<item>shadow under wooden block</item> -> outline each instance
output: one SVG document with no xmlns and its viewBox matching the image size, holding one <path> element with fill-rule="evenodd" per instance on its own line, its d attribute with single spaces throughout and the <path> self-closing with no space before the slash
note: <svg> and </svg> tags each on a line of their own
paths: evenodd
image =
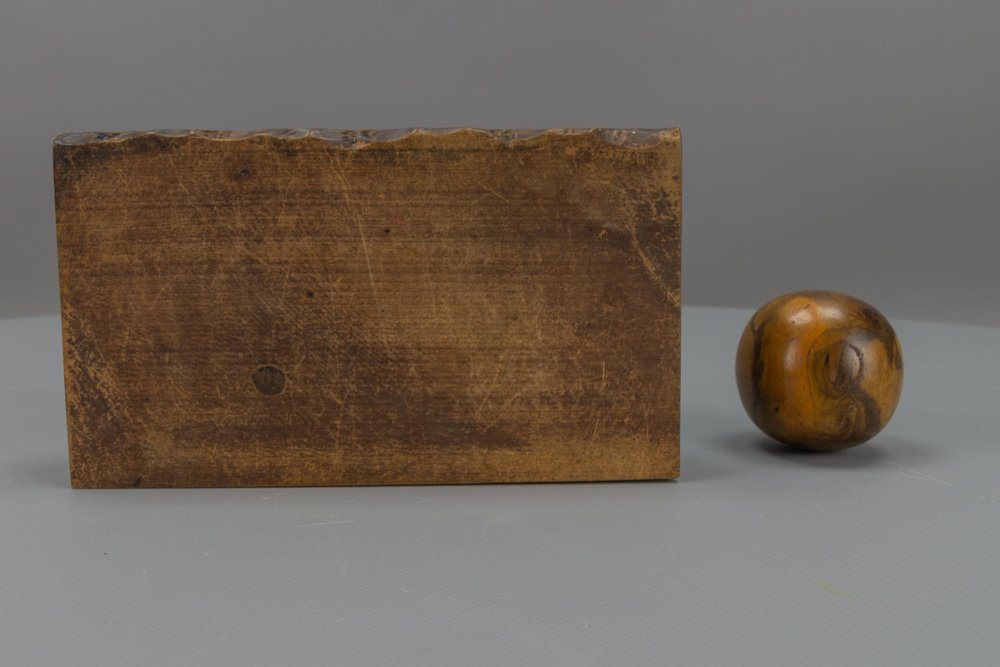
<svg viewBox="0 0 1000 667">
<path fill-rule="evenodd" d="M 60 135 L 53 148 L 72 484 L 77 487 L 306 485 L 507 482 L 672 478 L 678 474 L 681 162 L 678 130 L 486 130 L 459 129 L 378 131 L 280 130 L 254 132 L 163 131 L 141 133 Z"/>
</svg>

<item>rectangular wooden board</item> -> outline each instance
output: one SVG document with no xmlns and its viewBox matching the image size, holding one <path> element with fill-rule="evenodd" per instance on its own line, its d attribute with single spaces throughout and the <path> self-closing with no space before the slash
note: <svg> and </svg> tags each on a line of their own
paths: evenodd
<svg viewBox="0 0 1000 667">
<path fill-rule="evenodd" d="M 54 141 L 54 168 L 71 477 L 75 487 L 164 487 L 393 484 L 665 479 L 679 474 L 681 137 L 677 130 L 453 130 L 278 130 L 251 132 L 175 131 L 65 134 Z"/>
</svg>

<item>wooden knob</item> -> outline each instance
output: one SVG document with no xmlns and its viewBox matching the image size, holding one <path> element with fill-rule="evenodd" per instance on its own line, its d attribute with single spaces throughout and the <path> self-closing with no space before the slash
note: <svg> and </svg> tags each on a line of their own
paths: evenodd
<svg viewBox="0 0 1000 667">
<path fill-rule="evenodd" d="M 871 305 L 850 296 L 833 292 L 807 291 L 777 297 L 760 308 L 747 324 L 739 343 L 736 361 L 736 378 L 743 406 L 754 423 L 769 436 L 793 446 L 822 451 L 848 448 L 869 440 L 887 424 L 897 405 L 902 388 L 903 364 L 898 338 L 887 319 Z"/>
</svg>

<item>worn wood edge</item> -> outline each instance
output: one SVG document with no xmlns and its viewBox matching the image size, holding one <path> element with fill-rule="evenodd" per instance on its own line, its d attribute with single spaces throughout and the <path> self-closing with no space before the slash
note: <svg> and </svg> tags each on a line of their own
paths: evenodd
<svg viewBox="0 0 1000 667">
<path fill-rule="evenodd" d="M 640 149 L 654 146 L 666 142 L 677 142 L 680 138 L 680 130 L 676 128 L 660 129 L 630 128 L 555 128 L 533 129 L 487 129 L 467 127 L 445 128 L 414 128 L 396 129 L 325 129 L 319 128 L 291 129 L 223 130 L 191 129 L 167 129 L 117 132 L 87 131 L 61 133 L 54 138 L 55 146 L 72 146 L 122 142 L 142 137 L 154 137 L 166 139 L 196 138 L 213 141 L 236 141 L 264 137 L 293 141 L 311 138 L 321 140 L 333 146 L 350 149 L 387 143 L 418 135 L 478 134 L 508 145 L 527 143 L 554 135 L 565 136 L 590 135 L 607 143 L 624 147 Z"/>
<path fill-rule="evenodd" d="M 677 232 L 675 261 L 679 278 L 672 295 L 677 319 L 676 329 L 677 341 L 676 373 L 677 391 L 674 399 L 677 418 L 677 425 L 674 435 L 676 442 L 677 456 L 668 480 L 678 480 L 681 475 L 682 406 L 683 350 L 683 258 L 684 236 L 683 196 L 681 194 L 676 201 L 676 218 Z M 679 127 L 665 130 L 676 149 L 677 186 L 679 194 L 684 192 L 684 167 L 682 137 Z"/>
<path fill-rule="evenodd" d="M 500 484 L 521 484 L 631 482 L 676 482 L 680 476 L 680 456 L 670 461 L 659 460 L 647 463 L 642 470 L 632 469 L 629 473 L 608 475 L 606 467 L 592 459 L 583 464 L 578 463 L 572 472 L 556 479 L 541 473 L 535 474 L 519 472 L 498 475 L 494 466 L 496 460 L 481 460 L 476 472 L 447 470 L 448 465 L 417 478 L 411 477 L 402 480 L 392 475 L 381 478 L 371 478 L 361 481 L 334 475 L 321 480 L 267 481 L 261 482 L 219 483 L 216 479 L 209 483 L 191 479 L 181 482 L 171 478 L 169 482 L 144 480 L 138 485 L 134 480 L 124 477 L 118 480 L 105 478 L 78 468 L 71 468 L 70 486 L 75 489 L 196 488 L 297 488 L 405 486 L 462 486 Z M 679 433 L 670 444 L 680 452 L 680 440 Z M 414 455 L 402 459 L 413 459 L 420 455 Z"/>
<path fill-rule="evenodd" d="M 75 384 L 72 373 L 74 360 L 72 358 L 68 327 L 66 323 L 69 307 L 65 294 L 65 278 L 61 269 L 58 272 L 58 278 L 60 309 L 60 326 L 62 349 L 62 358 L 64 390 L 64 401 L 66 421 L 66 441 L 68 457 L 71 488 L 87 488 L 80 471 L 80 466 L 74 453 L 75 429 L 72 413 L 75 403 L 72 393 L 71 387 Z"/>
<path fill-rule="evenodd" d="M 399 481 L 394 479 L 383 481 L 375 480 L 360 482 L 340 480 L 333 481 L 297 482 L 291 484 L 259 483 L 222 484 L 215 482 L 210 484 L 190 483 L 151 484 L 145 482 L 139 485 L 125 481 L 118 483 L 94 480 L 93 476 L 71 475 L 70 488 L 80 490 L 156 489 L 253 488 L 342 488 L 404 486 L 469 486 L 508 485 L 633 483 L 672 483 L 681 481 L 679 464 L 671 466 L 663 471 L 615 477 L 595 476 L 586 470 L 577 475 L 552 479 L 542 476 L 533 477 L 527 476 L 491 477 L 487 479 L 473 478 L 458 479 L 453 476 L 432 477 L 416 480 Z"/>
</svg>

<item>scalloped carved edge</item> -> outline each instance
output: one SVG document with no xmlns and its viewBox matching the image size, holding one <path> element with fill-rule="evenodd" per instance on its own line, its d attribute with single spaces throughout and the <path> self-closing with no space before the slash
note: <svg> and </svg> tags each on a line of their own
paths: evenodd
<svg viewBox="0 0 1000 667">
<path fill-rule="evenodd" d="M 218 141 L 235 141 L 264 136 L 282 140 L 319 139 L 333 145 L 345 148 L 357 148 L 372 144 L 395 141 L 417 134 L 444 135 L 459 133 L 478 133 L 508 145 L 530 140 L 547 135 L 592 135 L 608 143 L 626 147 L 639 148 L 654 146 L 668 140 L 679 140 L 681 131 L 677 128 L 655 129 L 574 128 L 520 129 L 486 129 L 462 127 L 458 128 L 412 128 L 379 130 L 363 129 L 357 130 L 312 128 L 306 129 L 216 130 L 192 129 L 165 129 L 145 131 L 110 132 L 75 132 L 59 134 L 53 142 L 57 145 L 74 145 L 121 142 L 144 136 L 156 136 L 164 138 L 181 138 L 190 137 Z"/>
</svg>

